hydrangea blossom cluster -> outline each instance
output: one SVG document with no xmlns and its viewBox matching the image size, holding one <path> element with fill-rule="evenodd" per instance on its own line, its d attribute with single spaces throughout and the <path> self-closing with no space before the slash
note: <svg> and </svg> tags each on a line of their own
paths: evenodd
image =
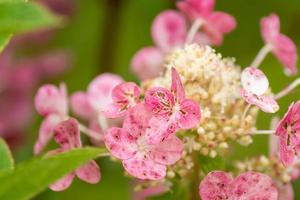
<svg viewBox="0 0 300 200">
<path fill-rule="evenodd" d="M 152 35 L 155 45 L 141 49 L 132 59 L 132 68 L 141 80 L 140 84 L 127 82 L 117 75 L 103 73 L 90 82 L 86 92 L 76 92 L 69 98 L 63 83 L 59 88 L 53 85 L 44 85 L 38 91 L 35 100 L 35 105 L 38 112 L 45 117 L 35 147 L 35 153 L 41 153 L 52 137 L 61 146 L 55 153 L 81 147 L 80 132 L 90 137 L 95 145 L 106 147 L 110 155 L 121 162 L 127 174 L 140 180 L 136 188 L 140 190 L 133 199 L 141 199 L 170 190 L 179 180 L 190 188 L 195 188 L 193 184 L 197 183 L 197 194 L 203 200 L 230 199 L 234 200 L 253 199 L 275 200 L 294 199 L 290 183 L 299 177 L 299 167 L 300 101 L 291 104 L 286 114 L 268 130 L 257 130 L 256 123 L 258 111 L 274 114 L 279 110 L 278 100 L 288 94 L 300 84 L 300 79 L 297 79 L 277 94 L 272 93 L 267 76 L 259 67 L 268 52 L 272 52 L 282 64 L 288 75 L 294 75 L 298 72 L 296 67 L 297 57 L 296 47 L 292 40 L 280 32 L 278 15 L 273 14 L 261 20 L 261 32 L 265 44 L 251 64 L 242 68 L 236 64 L 234 58 L 224 58 L 208 45 L 220 45 L 225 34 L 230 32 L 237 26 L 234 18 L 229 14 L 213 10 L 215 4 L 215 0 L 184 0 L 177 3 L 179 11 L 169 10 L 158 15 L 153 22 Z M 270 134 L 270 153 L 269 158 L 263 155 L 232 163 L 227 163 L 225 171 L 211 171 L 207 173 L 205 166 L 216 160 L 218 155 L 225 156 L 230 153 L 232 143 L 237 142 L 245 146 L 250 145 L 254 134 Z M 65 190 L 71 183 L 75 175 L 86 182 L 95 183 L 100 180 L 99 166 L 93 161 L 81 167 L 49 187 L 54 190 Z M 73 114 L 82 119 L 87 125 L 75 120 Z M 72 112 L 67 112 L 70 106 Z"/>
</svg>

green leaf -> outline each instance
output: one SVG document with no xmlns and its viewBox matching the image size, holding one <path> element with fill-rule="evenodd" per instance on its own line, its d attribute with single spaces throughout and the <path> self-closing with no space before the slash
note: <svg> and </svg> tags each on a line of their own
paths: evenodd
<svg viewBox="0 0 300 200">
<path fill-rule="evenodd" d="M 8 43 L 10 39 L 12 36 L 12 34 L 8 33 L 0 33 L 0 54 L 2 51 Z"/>
<path fill-rule="evenodd" d="M 88 161 L 104 154 L 106 151 L 105 149 L 93 148 L 82 148 L 59 154 L 52 156 L 35 158 L 30 161 L 17 165 L 15 170 L 10 173 L 0 174 L 0 181 L 1 185 L 0 190 L 0 199 L 23 200 L 29 199 L 31 198 L 43 190 L 49 185 L 57 180 L 66 174 L 80 166 Z"/>
<path fill-rule="evenodd" d="M 202 156 L 202 154 L 199 158 L 199 166 L 202 171 L 206 174 L 212 171 L 217 170 L 224 170 L 226 167 L 226 165 L 224 161 L 221 156 L 217 156 L 214 158 L 212 158 L 208 156 Z"/>
<path fill-rule="evenodd" d="M 27 2 L 10 2 L 12 1 L 6 2 L 0 2 L 0 33 L 17 33 L 36 29 L 48 26 L 57 25 L 59 21 L 59 18 L 55 16 L 43 7 L 36 3 L 31 2 L 25 3 Z"/>
<path fill-rule="evenodd" d="M 5 141 L 1 138 L 0 139 L 0 171 L 7 172 L 12 171 L 14 167 L 14 163 L 12 155 L 8 146 Z"/>
</svg>

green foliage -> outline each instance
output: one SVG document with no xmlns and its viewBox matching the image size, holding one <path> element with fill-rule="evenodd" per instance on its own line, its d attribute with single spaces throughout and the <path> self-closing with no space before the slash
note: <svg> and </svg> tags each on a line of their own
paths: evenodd
<svg viewBox="0 0 300 200">
<path fill-rule="evenodd" d="M 208 156 L 201 156 L 203 155 L 199 156 L 199 166 L 202 171 L 206 174 L 212 171 L 217 170 L 224 170 L 226 169 L 226 165 L 222 157 L 221 156 L 217 156 L 214 158 L 212 158 Z"/>
<path fill-rule="evenodd" d="M 12 157 L 12 155 L 8 146 L 5 141 L 1 138 L 0 139 L 0 172 L 8 172 L 13 170 L 14 166 L 14 161 Z"/>
<path fill-rule="evenodd" d="M 106 152 L 106 150 L 97 148 L 84 148 L 80 149 L 77 149 L 64 153 L 51 156 L 35 158 L 29 161 L 16 166 L 15 170 L 9 173 L 0 173 L 0 182 L 6 184 L 1 184 L 0 191 L 0 199 L 4 199 L 23 200 L 31 198 L 46 188 L 47 186 L 74 169 L 90 160 L 95 158 Z"/>
<path fill-rule="evenodd" d="M 40 28 L 59 24 L 59 18 L 55 16 L 43 7 L 36 3 L 31 2 L 27 4 L 25 1 L 17 0 L 9 0 L 11 1 L 0 0 L 0 52 L 5 46 L 11 37 L 12 33 L 17 33 L 34 30 Z"/>
</svg>

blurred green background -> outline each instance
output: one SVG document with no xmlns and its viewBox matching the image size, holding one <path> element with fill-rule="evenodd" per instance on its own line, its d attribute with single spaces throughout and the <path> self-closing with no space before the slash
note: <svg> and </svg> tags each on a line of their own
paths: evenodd
<svg viewBox="0 0 300 200">
<path fill-rule="evenodd" d="M 90 80 L 100 73 L 109 71 L 120 74 L 127 80 L 137 80 L 130 71 L 129 64 L 133 55 L 139 48 L 152 44 L 150 33 L 150 26 L 155 16 L 164 9 L 175 9 L 174 0 L 74 0 L 75 6 L 75 13 L 66 25 L 59 32 L 52 44 L 54 48 L 69 48 L 74 54 L 73 66 L 69 72 L 53 81 L 55 83 L 66 81 L 70 93 L 76 90 L 85 90 Z M 260 36 L 259 25 L 260 18 L 274 12 L 281 16 L 282 32 L 292 37 L 295 42 L 300 46 L 300 0 L 229 0 L 217 0 L 216 9 L 228 12 L 236 17 L 238 24 L 237 30 L 225 37 L 224 45 L 216 49 L 224 56 L 236 57 L 238 64 L 245 67 L 250 63 L 263 44 Z M 96 185 L 90 185 L 80 181 L 75 181 L 69 189 L 58 194 L 48 190 L 36 197 L 35 200 L 65 200 L 69 199 L 76 200 L 98 199 L 103 200 L 123 200 L 130 199 L 131 193 L 131 180 L 124 177 L 122 167 L 117 163 L 105 159 L 99 161 L 102 172 L 102 181 Z M 269 55 L 263 63 L 261 68 L 269 77 L 273 91 L 277 92 L 294 78 L 287 78 L 283 73 L 281 66 L 273 56 Z M 32 146 L 37 134 L 41 119 L 37 116 L 33 123 L 35 125 L 29 127 L 26 143 L 20 148 L 14 152 L 18 162 L 28 159 L 32 156 Z M 253 144 L 246 148 L 238 145 L 235 146 L 235 158 L 241 158 L 262 153 L 267 154 L 267 136 L 257 136 Z M 291 95 L 280 100 L 281 109 L 277 115 L 282 115 L 290 102 L 299 99 L 300 90 L 298 89 Z M 270 115 L 260 114 L 258 122 L 259 128 L 264 129 L 269 127 Z M 300 199 L 300 181 L 294 184 L 296 199 Z"/>
</svg>

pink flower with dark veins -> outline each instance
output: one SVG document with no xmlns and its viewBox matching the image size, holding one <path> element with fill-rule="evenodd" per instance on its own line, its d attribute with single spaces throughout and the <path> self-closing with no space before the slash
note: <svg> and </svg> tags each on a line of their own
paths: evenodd
<svg viewBox="0 0 300 200">
<path fill-rule="evenodd" d="M 183 143 L 174 135 L 172 135 L 157 144 L 153 144 L 147 133 L 151 125 L 148 121 L 152 118 L 152 114 L 146 109 L 144 104 L 141 103 L 130 109 L 125 117 L 122 128 L 113 127 L 109 129 L 105 135 L 105 143 L 111 154 L 115 157 L 122 160 L 123 165 L 126 171 L 131 175 L 140 179 L 147 180 L 159 180 L 164 178 L 166 174 L 166 166 L 174 164 L 181 158 L 183 150 Z"/>
<path fill-rule="evenodd" d="M 266 17 L 264 17 L 261 21 L 261 30 L 262 36 L 265 42 L 271 49 L 273 53 L 277 58 L 284 66 L 285 72 L 289 75 L 293 75 L 297 74 L 298 70 L 296 65 L 297 63 L 298 57 L 297 52 L 297 48 L 293 41 L 288 37 L 285 35 L 280 33 L 280 22 L 279 17 L 275 14 L 271 14 L 270 16 Z"/>
<path fill-rule="evenodd" d="M 51 84 L 47 84 L 40 87 L 35 97 L 35 108 L 39 114 L 45 117 L 40 127 L 39 134 L 38 138 L 34 146 L 34 153 L 37 154 L 41 153 L 41 152 L 53 136 L 54 127 L 59 123 L 68 117 L 68 104 L 67 93 L 65 84 L 61 84 L 59 88 Z"/>
<path fill-rule="evenodd" d="M 218 45 L 222 44 L 223 40 L 224 34 L 228 33 L 234 30 L 236 26 L 236 22 L 234 17 L 224 12 L 216 11 L 213 10 L 215 5 L 215 0 L 183 0 L 177 2 L 177 6 L 179 10 L 183 13 L 193 22 L 199 19 L 201 24 L 203 32 L 207 37 L 209 44 Z"/>
<path fill-rule="evenodd" d="M 85 120 L 89 121 L 89 128 L 101 134 L 110 126 L 116 124 L 116 123 L 110 120 L 107 120 L 104 114 L 108 107 L 113 103 L 112 94 L 113 89 L 119 84 L 123 82 L 122 78 L 116 75 L 108 73 L 104 73 L 95 78 L 88 86 L 87 92 L 80 91 L 73 94 L 70 99 L 71 107 L 73 112 L 78 116 Z"/>
<path fill-rule="evenodd" d="M 171 10 L 167 10 L 159 14 L 155 19 L 152 25 L 152 36 L 155 46 L 153 47 L 146 47 L 138 51 L 134 56 L 131 62 L 133 72 L 137 74 L 140 79 L 143 80 L 152 78 L 157 77 L 162 70 L 162 66 L 165 53 L 169 52 L 169 51 L 178 46 L 182 46 L 184 44 L 186 36 L 186 23 L 184 18 L 179 12 Z"/>
<path fill-rule="evenodd" d="M 60 148 L 48 152 L 48 155 L 53 155 L 61 153 L 72 150 L 72 149 L 81 148 L 82 146 L 80 138 L 80 134 L 79 127 L 77 120 L 73 118 L 69 119 L 61 122 L 55 126 L 54 133 L 54 138 L 56 142 L 60 145 Z M 75 175 L 80 179 L 88 183 L 94 184 L 100 181 L 101 176 L 99 167 L 95 161 L 91 161 L 78 168 L 74 171 L 66 175 L 65 176 L 49 186 L 51 190 L 57 191 L 61 191 L 67 189 L 71 184 L 75 176 Z"/>
<path fill-rule="evenodd" d="M 241 95 L 246 102 L 250 104 L 255 105 L 261 109 L 263 111 L 269 113 L 274 113 L 278 111 L 279 107 L 275 99 L 271 96 L 265 94 L 267 91 L 269 87 L 269 82 L 267 78 L 264 73 L 260 70 L 254 67 L 248 67 L 243 70 L 241 77 L 241 81 L 243 88 L 242 90 L 241 88 Z"/>
<path fill-rule="evenodd" d="M 230 174 L 225 172 L 218 171 L 211 172 L 204 178 L 199 187 L 199 193 L 202 200 L 221 200 L 225 199 L 232 200 L 248 200 L 252 199 L 259 200 L 278 200 L 278 192 L 272 181 L 272 180 L 269 176 L 256 172 L 246 172 L 241 174 L 234 179 Z"/>
<path fill-rule="evenodd" d="M 152 123 L 158 119 L 158 125 L 161 120 L 165 121 L 164 126 L 173 126 L 175 132 L 177 128 L 188 129 L 194 128 L 199 122 L 201 113 L 199 105 L 194 101 L 186 98 L 184 88 L 180 79 L 178 72 L 172 67 L 172 82 L 170 90 L 162 87 L 157 87 L 151 88 L 146 91 L 145 98 L 145 103 L 148 109 L 150 109 L 156 118 L 151 119 Z M 157 128 L 161 128 L 160 124 Z M 164 134 L 167 132 L 163 131 L 162 133 Z M 165 135 L 166 138 L 169 135 Z"/>
<path fill-rule="evenodd" d="M 135 83 L 131 82 L 127 82 L 117 85 L 112 91 L 112 97 L 113 101 L 104 112 L 104 115 L 109 118 L 115 118 L 124 116 L 126 114 L 127 110 L 136 105 L 140 100 L 140 96 L 141 92 L 140 89 Z"/>
<path fill-rule="evenodd" d="M 295 156 L 299 156 L 300 152 L 300 101 L 291 104 L 288 110 L 284 116 L 279 123 L 279 124 L 276 129 L 276 135 L 279 136 L 279 156 L 284 165 L 287 166 L 292 165 L 294 161 Z"/>
</svg>

